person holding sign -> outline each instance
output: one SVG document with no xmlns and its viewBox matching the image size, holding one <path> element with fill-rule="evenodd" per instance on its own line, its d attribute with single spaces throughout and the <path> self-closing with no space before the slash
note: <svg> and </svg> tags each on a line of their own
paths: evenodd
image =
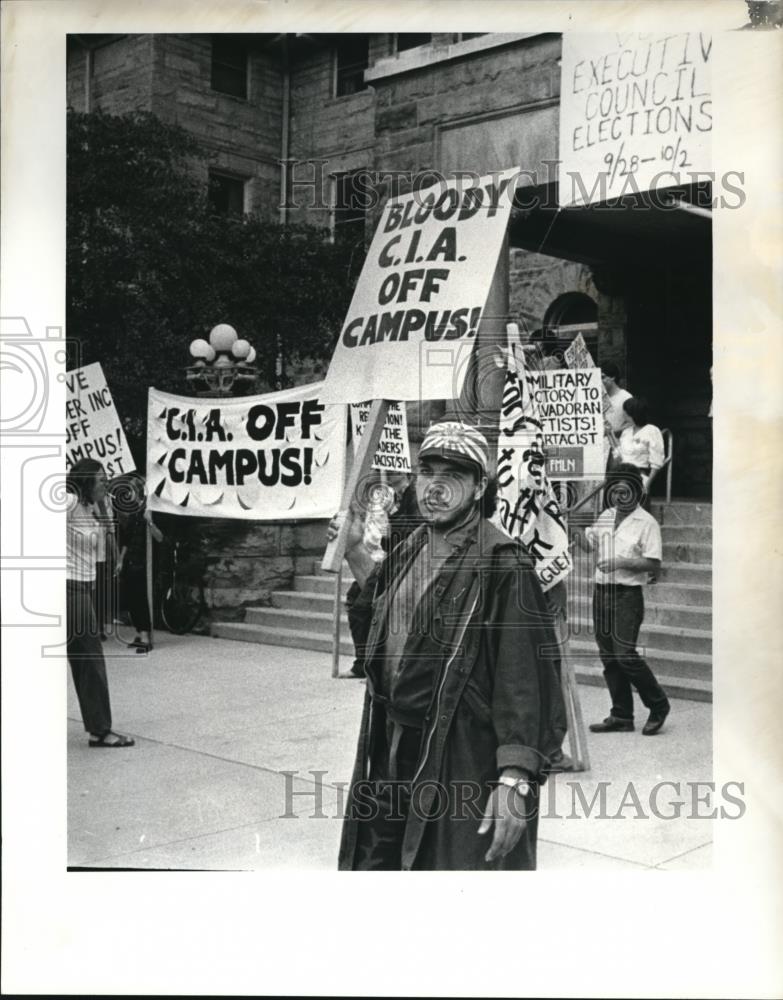
<svg viewBox="0 0 783 1000">
<path fill-rule="evenodd" d="M 574 533 L 575 541 L 582 547 L 591 549 L 598 554 L 593 601 L 593 620 L 596 639 L 611 700 L 611 711 L 606 719 L 589 727 L 595 733 L 634 731 L 633 687 L 649 711 L 649 717 L 643 728 L 643 735 L 655 735 L 660 731 L 670 711 L 669 699 L 646 662 L 639 654 L 636 647 L 644 615 L 643 587 L 651 575 L 660 572 L 662 549 L 660 528 L 654 518 L 639 506 L 642 495 L 642 477 L 635 465 L 621 464 L 608 475 L 607 498 L 610 505 L 584 534 Z"/>
<path fill-rule="evenodd" d="M 102 526 L 95 507 L 104 504 L 106 496 L 106 477 L 102 465 L 94 459 L 84 459 L 75 463 L 66 477 L 66 490 L 71 495 L 67 515 L 67 653 L 85 729 L 90 735 L 90 747 L 121 748 L 133 746 L 135 740 L 113 731 L 107 673 L 94 606 L 98 536 Z"/>
<path fill-rule="evenodd" d="M 488 444 L 479 430 L 453 420 L 432 425 L 420 447 L 416 484 L 417 501 L 424 523 L 390 553 L 379 571 L 373 602 L 364 620 L 367 690 L 356 764 L 349 794 L 339 859 L 340 870 L 531 870 L 536 864 L 538 791 L 551 751 L 560 746 L 551 726 L 562 698 L 554 661 L 558 650 L 551 617 L 532 562 L 521 546 L 490 523 L 496 494 L 488 479 Z M 360 518 L 352 518 L 345 555 L 360 585 L 367 579 L 367 563 Z M 340 518 L 334 518 L 329 529 L 330 541 L 340 532 Z"/>
<path fill-rule="evenodd" d="M 641 475 L 644 492 L 648 494 L 650 484 L 654 476 L 663 465 L 665 457 L 665 451 L 663 437 L 659 428 L 649 422 L 649 413 L 647 401 L 640 397 L 630 397 L 624 401 L 623 408 L 630 422 L 621 433 L 618 446 L 612 452 L 617 461 L 637 467 Z"/>
</svg>

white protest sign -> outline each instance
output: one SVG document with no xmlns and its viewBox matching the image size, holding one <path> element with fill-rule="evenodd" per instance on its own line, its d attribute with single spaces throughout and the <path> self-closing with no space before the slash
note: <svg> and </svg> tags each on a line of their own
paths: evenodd
<svg viewBox="0 0 783 1000">
<path fill-rule="evenodd" d="M 405 404 L 394 402 L 390 402 L 382 434 L 372 465 L 373 469 L 393 472 L 412 473 Z M 367 423 L 370 411 L 370 402 L 361 404 L 350 404 L 354 454 L 357 450 L 359 442 Z"/>
<path fill-rule="evenodd" d="M 525 370 L 524 375 L 525 385 L 537 410 L 542 424 L 543 448 L 546 455 L 547 473 L 552 480 L 602 479 L 604 475 L 604 457 L 603 453 L 604 427 L 600 370 L 596 368 L 583 369 Z"/>
<path fill-rule="evenodd" d="M 508 222 L 518 168 L 489 175 L 472 185 L 463 179 L 444 182 L 386 202 L 340 334 L 325 382 L 323 400 L 331 402 L 355 403 L 378 399 L 407 400 L 450 399 L 459 395 Z"/>
<path fill-rule="evenodd" d="M 692 183 L 691 172 L 710 172 L 712 163 L 711 36 L 700 32 L 681 32 L 662 35 L 621 33 L 563 34 L 561 81 L 559 201 L 561 205 L 595 203 L 633 193 Z"/>
<path fill-rule="evenodd" d="M 193 399 L 149 389 L 147 453 L 148 509 L 183 515 L 260 520 L 330 517 L 338 507 L 344 479 L 346 418 L 345 406 L 326 406 L 319 400 L 322 382 L 266 395 L 228 399 Z"/>
<path fill-rule="evenodd" d="M 535 394 L 528 389 L 523 376 L 509 351 L 499 426 L 497 465 L 498 504 L 494 520 L 509 536 L 520 541 L 531 556 L 543 589 L 548 590 L 567 575 L 572 569 L 567 528 L 551 483 L 547 477 L 544 438 L 544 423 L 535 400 Z"/>
<path fill-rule="evenodd" d="M 595 367 L 594 361 L 584 340 L 583 335 L 579 332 L 564 353 L 564 358 L 569 367 L 573 369 L 585 369 Z M 611 409 L 611 402 L 602 381 L 602 406 L 605 421 Z"/>
<path fill-rule="evenodd" d="M 91 458 L 102 463 L 108 479 L 135 470 L 135 464 L 100 363 L 97 362 L 66 373 L 65 378 L 67 394 L 66 409 L 66 468 L 68 469 L 80 459 Z"/>
</svg>

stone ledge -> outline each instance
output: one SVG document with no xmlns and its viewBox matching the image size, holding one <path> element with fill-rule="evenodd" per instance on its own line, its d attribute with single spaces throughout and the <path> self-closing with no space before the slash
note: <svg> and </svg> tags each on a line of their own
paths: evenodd
<svg viewBox="0 0 783 1000">
<path fill-rule="evenodd" d="M 490 33 L 477 38 L 454 43 L 443 47 L 430 45 L 420 47 L 380 60 L 365 72 L 364 78 L 366 82 L 370 83 L 397 75 L 425 68 L 466 56 L 548 34 L 552 32 L 535 32 L 533 33 Z"/>
</svg>

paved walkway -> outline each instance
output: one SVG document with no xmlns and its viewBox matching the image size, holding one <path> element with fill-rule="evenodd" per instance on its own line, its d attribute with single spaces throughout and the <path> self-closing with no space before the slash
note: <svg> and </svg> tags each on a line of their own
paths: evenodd
<svg viewBox="0 0 783 1000">
<path fill-rule="evenodd" d="M 115 728 L 136 737 L 136 748 L 118 751 L 88 748 L 73 688 L 69 680 L 68 725 L 68 813 L 69 865 L 74 867 L 236 870 L 273 869 L 335 869 L 340 830 L 341 788 L 350 777 L 364 689 L 363 682 L 330 679 L 330 658 L 327 654 L 200 637 L 176 637 L 160 632 L 155 652 L 145 657 L 106 645 Z M 559 775 L 543 797 L 538 869 L 696 869 L 710 866 L 711 822 L 702 818 L 660 819 L 651 814 L 650 791 L 660 781 L 680 782 L 683 801 L 690 803 L 689 782 L 711 780 L 711 705 L 677 700 L 663 735 L 646 739 L 639 733 L 592 737 L 592 771 L 584 775 Z M 606 695 L 599 688 L 580 687 L 586 721 L 606 715 Z M 589 804 L 601 782 L 607 782 L 604 817 L 586 815 L 578 791 Z M 674 793 L 662 788 L 657 811 L 670 815 Z"/>
</svg>

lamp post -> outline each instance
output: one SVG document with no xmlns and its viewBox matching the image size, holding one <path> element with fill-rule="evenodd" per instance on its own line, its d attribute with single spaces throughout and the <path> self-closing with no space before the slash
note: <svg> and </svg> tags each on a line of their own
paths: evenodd
<svg viewBox="0 0 783 1000">
<path fill-rule="evenodd" d="M 240 338 L 234 328 L 227 324 L 219 324 L 210 331 L 209 340 L 197 339 L 192 342 L 189 349 L 193 361 L 186 367 L 186 378 L 189 386 L 194 394 L 201 397 L 229 397 L 238 389 L 242 393 L 252 393 L 255 388 L 258 372 L 255 364 L 257 353 L 248 341 Z"/>
</svg>

